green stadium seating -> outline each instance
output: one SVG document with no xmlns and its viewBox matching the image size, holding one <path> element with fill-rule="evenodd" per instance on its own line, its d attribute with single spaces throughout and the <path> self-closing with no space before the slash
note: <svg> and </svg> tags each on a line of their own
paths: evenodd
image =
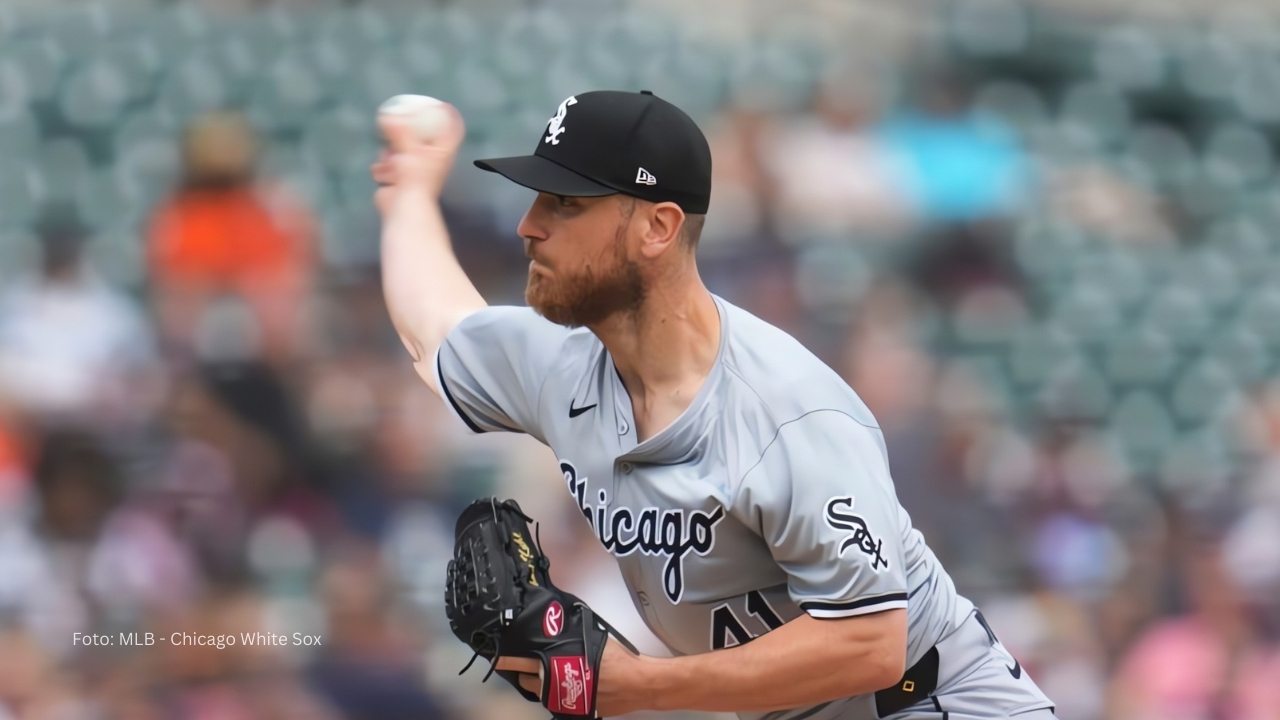
<svg viewBox="0 0 1280 720">
<path fill-rule="evenodd" d="M 89 56 L 74 64 L 58 93 L 58 105 L 63 117 L 72 125 L 81 129 L 108 129 L 119 121 L 130 98 L 130 79 L 124 67 L 105 58 Z"/>
<path fill-rule="evenodd" d="M 1051 315 L 1058 324 L 1084 343 L 1092 345 L 1103 343 L 1125 329 L 1124 319 L 1121 315 L 1119 304 L 1108 289 L 1104 286 L 1087 280 L 1083 280 L 1070 287 L 1066 295 L 1056 302 Z"/>
<path fill-rule="evenodd" d="M 1120 443 L 1130 464 L 1139 472 L 1147 472 L 1155 469 L 1167 449 L 1176 437 L 1176 428 L 1167 408 L 1159 396 L 1151 391 L 1131 391 L 1122 397 L 1113 408 L 1108 420 L 1108 431 Z"/>
<path fill-rule="evenodd" d="M 1198 348 L 1212 328 L 1212 321 L 1207 305 L 1199 293 L 1182 285 L 1167 285 L 1156 292 L 1142 310 L 1138 322 L 1168 337 L 1176 348 L 1181 350 Z"/>
<path fill-rule="evenodd" d="M 1249 330 L 1270 349 L 1274 359 L 1280 351 L 1280 286 L 1272 284 L 1257 288 L 1243 301 L 1237 319 L 1240 327 Z"/>
<path fill-rule="evenodd" d="M 1044 386 L 1036 394 L 1035 401 L 1039 415 L 1064 420 L 1097 422 L 1105 419 L 1113 400 L 1111 387 L 1106 378 L 1091 360 L 1083 357 L 1076 362 L 1061 366 L 1048 377 Z"/>
<path fill-rule="evenodd" d="M 1123 387 L 1142 386 L 1158 386 L 1168 381 L 1179 357 L 1172 343 L 1161 333 L 1149 327 L 1138 326 L 1109 340 L 1103 356 L 1104 368 L 1107 376 L 1113 384 Z"/>
<path fill-rule="evenodd" d="M 1271 368 L 1272 357 L 1262 339 L 1249 328 L 1238 325 L 1226 327 L 1206 342 L 1205 357 L 1216 362 L 1228 370 L 1241 386 L 1248 387 L 1263 380 Z"/>
<path fill-rule="evenodd" d="M 1012 338 L 1008 359 L 1011 378 L 1017 385 L 1037 387 L 1042 386 L 1054 372 L 1071 366 L 1079 362 L 1079 348 L 1076 339 L 1063 328 L 1048 323 L 1025 325 Z"/>
<path fill-rule="evenodd" d="M 1195 362 L 1176 379 L 1171 398 L 1172 408 L 1178 420 L 1185 423 L 1198 424 L 1212 419 L 1238 393 L 1238 382 L 1231 369 L 1218 360 L 1210 358 Z"/>
</svg>

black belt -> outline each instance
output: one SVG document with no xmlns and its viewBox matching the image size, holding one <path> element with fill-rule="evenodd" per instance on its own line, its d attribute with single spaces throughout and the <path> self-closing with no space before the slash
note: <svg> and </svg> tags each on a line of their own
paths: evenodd
<svg viewBox="0 0 1280 720">
<path fill-rule="evenodd" d="M 903 676 L 895 685 L 875 693 L 876 710 L 879 717 L 883 718 L 905 709 L 930 696 L 937 688 L 939 668 L 939 652 L 935 645 L 921 659 L 905 672 Z"/>
</svg>

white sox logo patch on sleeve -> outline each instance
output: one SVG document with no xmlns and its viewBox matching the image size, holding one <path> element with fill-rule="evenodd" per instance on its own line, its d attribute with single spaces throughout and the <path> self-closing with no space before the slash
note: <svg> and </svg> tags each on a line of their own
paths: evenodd
<svg viewBox="0 0 1280 720">
<path fill-rule="evenodd" d="M 854 547 L 869 557 L 872 571 L 879 573 L 889 568 L 889 564 L 882 554 L 882 540 L 874 537 L 863 518 L 852 512 L 855 499 L 851 496 L 831 498 L 826 504 L 825 517 L 827 524 L 834 529 L 852 533 L 841 542 L 838 553 L 841 557 L 848 548 Z"/>
</svg>

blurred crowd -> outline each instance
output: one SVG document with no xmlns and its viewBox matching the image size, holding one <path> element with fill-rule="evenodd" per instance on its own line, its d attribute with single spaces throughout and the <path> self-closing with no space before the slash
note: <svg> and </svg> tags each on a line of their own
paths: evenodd
<svg viewBox="0 0 1280 720">
<path fill-rule="evenodd" d="M 1222 305 L 1280 309 L 1266 290 L 1280 280 L 1280 250 L 1267 227 L 1240 230 L 1213 246 L 1213 229 L 1240 219 L 1223 198 L 1235 191 L 1280 206 L 1270 169 L 1248 164 L 1270 146 L 1267 134 L 1243 130 L 1207 163 L 1210 183 L 1172 188 L 1153 176 L 1184 147 L 1176 132 L 1138 127 L 1141 167 L 1100 160 L 1115 89 L 1084 88 L 1056 120 L 1029 91 L 1042 68 L 981 46 L 982 16 L 968 19 L 969 56 L 910 52 L 905 60 L 845 55 L 821 66 L 801 92 L 745 83 L 697 116 L 712 141 L 716 179 L 701 261 L 711 290 L 793 333 L 848 379 L 883 425 L 899 497 L 964 594 L 974 599 L 1067 720 L 1278 720 L 1280 708 L 1280 314 L 1233 332 L 1249 341 L 1211 359 L 1231 372 L 1226 380 L 1194 363 L 1223 344 L 1182 345 L 1176 333 L 1221 280 L 1253 294 Z M 470 435 L 417 379 L 385 315 L 375 251 L 336 254 L 334 247 L 376 247 L 377 226 L 359 221 L 335 225 L 307 191 L 267 167 L 279 137 L 233 107 L 193 115 L 174 136 L 181 170 L 132 228 L 141 271 L 135 283 L 100 268 L 101 218 L 84 218 L 84 202 L 46 202 L 28 225 L 32 252 L 6 252 L 0 317 L 0 720 L 190 718 L 194 720 L 542 718 L 503 684 L 455 674 L 469 656 L 442 618 L 442 583 L 457 511 L 482 494 L 513 495 L 539 521 L 556 580 L 596 605 L 647 652 L 664 652 L 640 625 L 615 569 L 568 501 L 549 451 L 526 438 Z M 521 303 L 525 267 L 511 219 L 530 198 L 478 181 L 465 158 L 445 199 L 459 257 L 491 303 Z M 319 646 L 170 643 L 173 632 L 212 638 L 260 631 L 320 637 Z M 1116 310 L 1143 283 L 1134 305 L 1178 291 L 1194 296 L 1154 328 Z M 533 97 L 518 116 L 534 120 L 516 136 L 483 139 L 522 153 L 559 97 Z M 1233 275 L 1195 264 L 1206 245 Z M 1091 296 L 1079 289 L 1103 276 L 1113 282 Z M 1185 391 L 1178 357 L 1198 384 Z M 991 82 L 1013 64 L 1023 76 Z M 166 638 L 132 646 L 121 636 Z M 1212 316 L 1198 332 L 1217 338 Z"/>
</svg>

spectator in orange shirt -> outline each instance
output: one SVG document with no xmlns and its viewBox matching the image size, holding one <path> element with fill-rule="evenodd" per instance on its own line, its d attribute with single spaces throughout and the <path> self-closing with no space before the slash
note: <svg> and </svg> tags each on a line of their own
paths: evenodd
<svg viewBox="0 0 1280 720">
<path fill-rule="evenodd" d="M 148 259 L 162 335 L 174 349 L 203 356 L 252 355 L 278 361 L 292 358 L 300 347 L 314 261 L 313 224 L 308 212 L 280 188 L 262 182 L 256 174 L 257 140 L 247 121 L 238 113 L 222 112 L 199 117 L 188 129 L 183 140 L 183 176 L 180 186 L 155 212 L 149 232 Z"/>
</svg>

